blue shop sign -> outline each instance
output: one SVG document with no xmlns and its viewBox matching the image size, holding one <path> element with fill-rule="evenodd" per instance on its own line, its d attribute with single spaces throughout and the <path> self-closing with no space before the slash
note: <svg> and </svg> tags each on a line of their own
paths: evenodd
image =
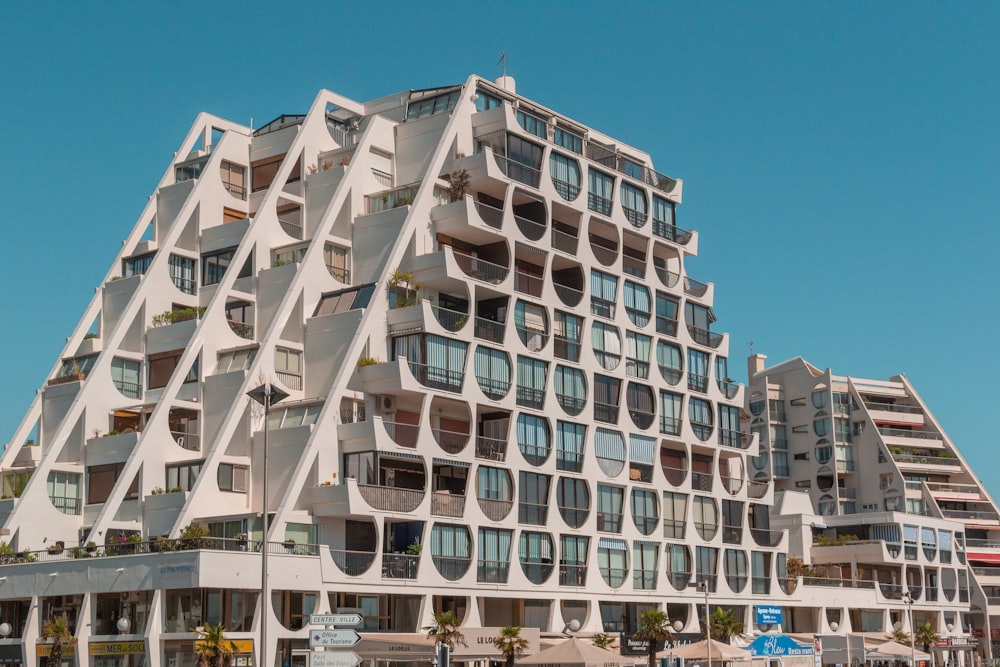
<svg viewBox="0 0 1000 667">
<path fill-rule="evenodd" d="M 753 657 L 809 656 L 813 654 L 813 646 L 800 644 L 792 638 L 785 635 L 762 635 L 745 648 L 750 651 Z"/>
<path fill-rule="evenodd" d="M 758 605 L 756 608 L 756 624 L 761 625 L 778 625 L 782 624 L 782 616 L 783 608 L 780 606 L 772 606 Z"/>
</svg>

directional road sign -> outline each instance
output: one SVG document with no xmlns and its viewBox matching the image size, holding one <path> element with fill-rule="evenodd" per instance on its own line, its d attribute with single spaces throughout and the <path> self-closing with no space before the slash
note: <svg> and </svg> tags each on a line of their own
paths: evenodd
<svg viewBox="0 0 1000 667">
<path fill-rule="evenodd" d="M 313 625 L 338 625 L 352 627 L 356 627 L 362 623 L 363 618 L 360 614 L 352 613 L 336 613 L 332 614 L 314 614 L 310 616 L 309 623 Z"/>
<path fill-rule="evenodd" d="M 361 636 L 353 629 L 326 630 L 316 629 L 310 629 L 310 648 L 319 647 L 352 648 L 361 640 Z"/>
<path fill-rule="evenodd" d="M 352 651 L 330 651 L 328 652 L 312 652 L 309 654 L 310 658 L 310 667 L 355 667 L 363 661 L 360 656 Z"/>
</svg>

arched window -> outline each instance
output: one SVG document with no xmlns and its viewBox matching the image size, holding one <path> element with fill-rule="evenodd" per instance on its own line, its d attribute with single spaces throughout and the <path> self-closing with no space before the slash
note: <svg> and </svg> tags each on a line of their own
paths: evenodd
<svg viewBox="0 0 1000 667">
<path fill-rule="evenodd" d="M 541 465 L 547 458 L 551 449 L 550 440 L 550 427 L 547 418 L 522 412 L 517 419 L 516 426 L 518 447 L 525 460 L 531 465 Z"/>
</svg>

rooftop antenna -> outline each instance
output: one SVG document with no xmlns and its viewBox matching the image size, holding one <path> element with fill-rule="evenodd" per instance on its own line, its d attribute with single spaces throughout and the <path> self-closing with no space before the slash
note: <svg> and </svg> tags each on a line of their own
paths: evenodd
<svg viewBox="0 0 1000 667">
<path fill-rule="evenodd" d="M 753 355 L 754 341 L 752 340 L 750 340 L 748 344 L 751 357 Z"/>
<path fill-rule="evenodd" d="M 502 51 L 499 59 L 496 64 L 503 64 L 503 76 L 505 80 L 507 75 L 506 76 L 507 55 L 505 51 Z"/>
<path fill-rule="evenodd" d="M 253 118 L 251 115 L 250 120 L 250 126 L 251 134 L 253 131 Z"/>
</svg>

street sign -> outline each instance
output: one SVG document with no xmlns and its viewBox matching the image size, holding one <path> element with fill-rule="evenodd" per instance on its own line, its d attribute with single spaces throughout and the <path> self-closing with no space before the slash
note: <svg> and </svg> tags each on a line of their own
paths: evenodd
<svg viewBox="0 0 1000 667">
<path fill-rule="evenodd" d="M 311 648 L 320 647 L 351 648 L 361 640 L 361 636 L 353 629 L 331 630 L 326 630 L 314 629 L 310 631 L 309 641 Z"/>
<path fill-rule="evenodd" d="M 356 627 L 362 623 L 363 618 L 360 614 L 352 613 L 337 613 L 333 614 L 314 614 L 310 616 L 309 624 L 314 625 L 339 625 L 352 627 Z"/>
<path fill-rule="evenodd" d="M 310 667 L 355 667 L 363 661 L 360 656 L 352 651 L 331 651 L 329 652 L 313 652 L 309 653 L 310 659 Z"/>
</svg>

